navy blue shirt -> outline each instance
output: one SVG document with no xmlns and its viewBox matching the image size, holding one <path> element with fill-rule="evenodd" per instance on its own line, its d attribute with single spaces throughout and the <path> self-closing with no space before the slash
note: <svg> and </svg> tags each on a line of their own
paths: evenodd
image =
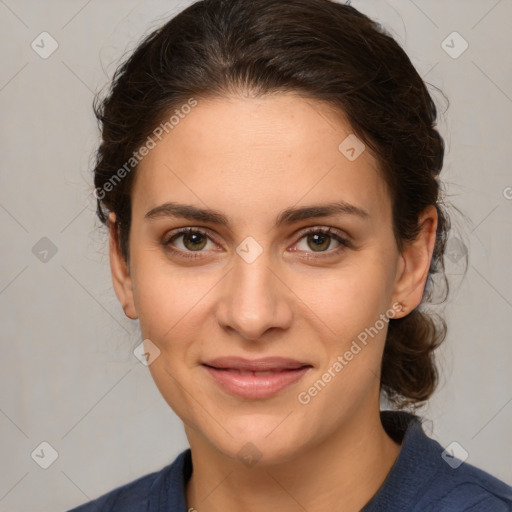
<svg viewBox="0 0 512 512">
<path fill-rule="evenodd" d="M 402 446 L 398 457 L 382 485 L 360 512 L 512 512 L 512 486 L 474 466 L 451 458 L 450 454 L 442 456 L 444 449 L 438 442 L 426 435 L 421 425 L 422 418 L 404 411 L 381 411 L 382 424 L 389 435 Z M 190 447 L 178 455 L 173 462 L 159 471 L 146 475 L 113 490 L 94 500 L 67 512 L 187 512 L 185 486 L 193 471 Z"/>
</svg>

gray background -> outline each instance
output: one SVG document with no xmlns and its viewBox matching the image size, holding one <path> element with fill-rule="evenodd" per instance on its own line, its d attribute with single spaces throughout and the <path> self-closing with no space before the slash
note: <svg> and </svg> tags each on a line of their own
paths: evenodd
<svg viewBox="0 0 512 512">
<path fill-rule="evenodd" d="M 0 311 L 2 354 L 0 361 L 0 511 L 63 511 L 167 464 L 188 445 L 181 423 L 160 395 L 148 371 L 131 352 L 140 342 L 137 323 L 126 318 L 112 290 L 106 233 L 95 218 L 91 176 L 92 156 L 99 137 L 91 106 L 93 93 L 109 81 L 121 56 L 135 47 L 137 40 L 191 2 L 118 0 L 60 1 L 0 0 L 0 37 L 2 60 L 0 71 L 1 146 L 0 219 L 1 232 Z M 382 22 L 405 48 L 423 78 L 443 90 L 451 102 L 448 111 L 441 95 L 430 88 L 440 108 L 440 128 L 448 148 L 443 175 L 451 201 L 468 216 L 455 215 L 448 270 L 452 284 L 452 295 L 445 312 L 449 322 L 449 335 L 439 354 L 441 384 L 430 404 L 419 412 L 428 419 L 426 430 L 444 446 L 456 440 L 469 454 L 467 461 L 512 484 L 512 345 L 511 341 L 512 295 L 512 188 L 510 122 L 512 111 L 512 67 L 510 62 L 512 1 L 352 1 L 353 6 Z M 44 30 L 50 33 L 60 46 L 45 60 L 30 45 Z M 441 43 L 455 30 L 470 44 L 457 59 L 447 54 Z M 44 470 L 30 456 L 46 440 L 58 453 L 58 459 Z M 470 252 L 467 276 L 461 279 L 464 247 Z M 453 51 L 460 50 L 461 39 L 447 40 Z"/>
</svg>

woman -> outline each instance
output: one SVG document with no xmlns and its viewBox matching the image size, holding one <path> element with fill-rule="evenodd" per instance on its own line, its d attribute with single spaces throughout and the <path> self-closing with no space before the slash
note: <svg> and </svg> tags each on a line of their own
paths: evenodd
<svg viewBox="0 0 512 512">
<path fill-rule="evenodd" d="M 403 50 L 381 27 L 352 7 L 327 0 L 206 0 L 192 5 L 147 37 L 116 73 L 110 93 L 95 109 L 103 131 L 94 177 L 99 218 L 109 227 L 113 286 L 127 317 L 140 321 L 143 357 L 161 394 L 183 422 L 190 447 L 168 466 L 117 489 L 73 511 L 262 511 L 272 509 L 283 511 L 512 511 L 512 488 L 484 471 L 462 462 L 423 432 L 420 417 L 400 409 L 422 405 L 433 393 L 438 379 L 433 353 L 446 336 L 446 322 L 425 310 L 437 272 L 444 276 L 443 255 L 450 223 L 442 202 L 439 179 L 445 145 L 435 126 L 437 110 L 423 82 Z M 380 411 L 381 395 L 397 408 L 393 411 Z"/>
</svg>

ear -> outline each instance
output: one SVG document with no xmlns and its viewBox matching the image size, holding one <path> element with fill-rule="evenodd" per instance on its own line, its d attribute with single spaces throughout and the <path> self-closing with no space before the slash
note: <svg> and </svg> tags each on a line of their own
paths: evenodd
<svg viewBox="0 0 512 512">
<path fill-rule="evenodd" d="M 438 219 L 437 211 L 434 205 L 429 205 L 420 215 L 418 221 L 420 229 L 416 239 L 411 242 L 407 242 L 401 254 L 401 260 L 398 269 L 393 298 L 393 303 L 398 302 L 403 305 L 402 314 L 398 314 L 396 318 L 402 317 L 418 306 L 421 302 L 428 275 L 436 239 L 436 234 Z"/>
<path fill-rule="evenodd" d="M 122 256 L 119 247 L 117 232 L 116 217 L 114 213 L 109 213 L 109 233 L 110 235 L 109 242 L 110 262 L 113 284 L 116 295 L 123 308 L 125 315 L 131 319 L 138 319 L 134 303 L 132 288 L 132 282 L 128 265 Z"/>
</svg>

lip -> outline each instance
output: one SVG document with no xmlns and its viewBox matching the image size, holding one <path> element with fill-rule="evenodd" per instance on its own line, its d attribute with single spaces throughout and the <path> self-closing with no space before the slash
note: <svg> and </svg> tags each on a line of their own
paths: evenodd
<svg viewBox="0 0 512 512">
<path fill-rule="evenodd" d="M 234 369 L 244 371 L 266 371 L 289 370 L 297 369 L 306 366 L 311 366 L 310 364 L 289 358 L 277 357 L 268 357 L 255 360 L 250 360 L 240 357 L 232 356 L 218 358 L 203 362 L 204 365 L 220 369 Z"/>
<path fill-rule="evenodd" d="M 295 360 L 278 357 L 272 357 L 255 360 L 249 360 L 237 357 L 225 357 L 208 361 L 202 364 L 205 369 L 220 387 L 230 394 L 249 399 L 260 399 L 272 396 L 301 379 L 312 367 L 312 365 Z"/>
</svg>

